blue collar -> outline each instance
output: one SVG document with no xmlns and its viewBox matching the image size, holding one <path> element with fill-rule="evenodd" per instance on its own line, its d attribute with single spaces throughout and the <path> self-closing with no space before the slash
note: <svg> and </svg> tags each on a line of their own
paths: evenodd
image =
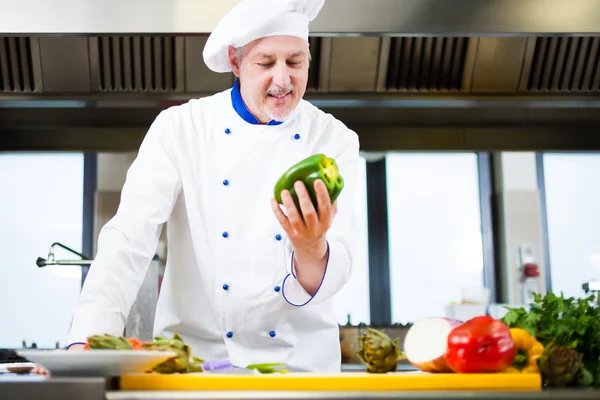
<svg viewBox="0 0 600 400">
<path fill-rule="evenodd" d="M 231 95 L 232 105 L 235 110 L 242 119 L 251 124 L 261 124 L 259 120 L 249 111 L 244 102 L 241 96 L 239 85 L 239 79 L 236 79 L 233 87 L 231 91 Z M 283 122 L 272 120 L 265 125 L 279 125 Z"/>
</svg>

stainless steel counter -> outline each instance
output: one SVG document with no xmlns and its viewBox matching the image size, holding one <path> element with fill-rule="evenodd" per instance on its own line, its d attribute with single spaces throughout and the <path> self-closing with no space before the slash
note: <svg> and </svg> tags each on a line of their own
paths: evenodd
<svg viewBox="0 0 600 400">
<path fill-rule="evenodd" d="M 102 378 L 49 378 L 42 376 L 30 375 L 0 374 L 0 399 L 14 400 L 36 400 L 40 399 L 49 400 L 105 400 L 107 393 L 107 381 Z"/>
<path fill-rule="evenodd" d="M 311 400 L 319 399 L 330 400 L 340 400 L 344 399 L 363 400 L 371 399 L 382 400 L 400 399 L 407 400 L 457 400 L 500 399 L 504 400 L 512 398 L 519 399 L 543 400 L 547 399 L 558 400 L 589 399 L 600 399 L 600 390 L 548 390 L 540 392 L 457 392 L 442 391 L 432 392 L 306 392 L 168 392 L 107 392 L 107 399 L 114 400 L 234 400 Z"/>
</svg>

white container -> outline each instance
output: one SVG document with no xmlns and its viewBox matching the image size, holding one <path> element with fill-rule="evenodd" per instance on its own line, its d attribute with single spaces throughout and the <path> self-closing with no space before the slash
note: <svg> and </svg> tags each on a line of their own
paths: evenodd
<svg viewBox="0 0 600 400">
<path fill-rule="evenodd" d="M 464 322 L 475 317 L 479 316 L 483 316 L 487 315 L 487 304 L 451 304 L 446 307 L 446 317 Z"/>
</svg>

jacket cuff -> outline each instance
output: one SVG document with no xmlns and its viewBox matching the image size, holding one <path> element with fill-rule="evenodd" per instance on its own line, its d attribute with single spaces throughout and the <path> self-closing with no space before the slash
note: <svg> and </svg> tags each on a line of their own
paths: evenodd
<svg viewBox="0 0 600 400">
<path fill-rule="evenodd" d="M 331 243 L 327 240 L 327 259 L 325 268 L 321 282 L 314 295 L 308 294 L 297 279 L 294 263 L 294 251 L 290 256 L 290 270 L 282 284 L 282 294 L 285 300 L 292 306 L 301 307 L 311 303 L 316 304 L 321 303 L 329 299 L 339 291 L 349 279 L 350 264 L 350 260 L 344 246 L 335 242 Z"/>
</svg>

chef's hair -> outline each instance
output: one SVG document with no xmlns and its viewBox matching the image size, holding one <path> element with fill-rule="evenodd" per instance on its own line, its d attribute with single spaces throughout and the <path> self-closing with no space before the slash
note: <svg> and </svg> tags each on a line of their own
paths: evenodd
<svg viewBox="0 0 600 400">
<path fill-rule="evenodd" d="M 235 48 L 235 56 L 239 66 L 240 63 L 241 65 L 243 55 L 245 48 L 245 46 L 243 46 Z"/>
</svg>

